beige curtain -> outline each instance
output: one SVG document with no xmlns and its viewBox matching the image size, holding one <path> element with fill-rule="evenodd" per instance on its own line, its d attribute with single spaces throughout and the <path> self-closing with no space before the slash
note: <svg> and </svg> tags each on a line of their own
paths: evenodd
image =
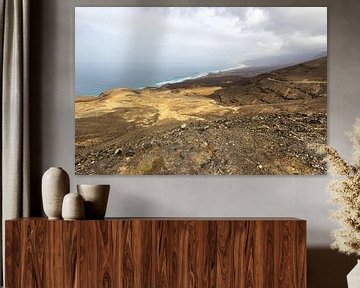
<svg viewBox="0 0 360 288">
<path fill-rule="evenodd" d="M 29 216 L 29 137 L 28 68 L 29 14 L 29 0 L 0 0 L 0 32 L 1 94 L 1 129 L 2 139 L 1 146 L 2 150 L 1 155 L 1 191 L 2 211 L 1 215 L 2 229 L 2 267 L 1 271 L 4 271 L 5 256 L 4 251 L 4 220 L 24 216 Z"/>
</svg>

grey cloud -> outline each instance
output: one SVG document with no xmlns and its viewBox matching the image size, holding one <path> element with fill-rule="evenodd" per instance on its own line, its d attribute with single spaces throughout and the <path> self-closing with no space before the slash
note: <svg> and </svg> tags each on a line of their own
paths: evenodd
<svg viewBox="0 0 360 288">
<path fill-rule="evenodd" d="M 327 43 L 326 39 L 327 29 L 326 8 L 280 8 L 276 7 L 264 8 L 224 7 L 210 8 L 189 7 L 181 8 L 76 8 L 76 37 L 77 61 L 96 56 L 99 61 L 111 60 L 114 55 L 119 55 L 128 61 L 171 61 L 175 56 L 178 61 L 204 61 L 223 63 L 224 67 L 253 59 L 260 59 L 285 55 L 315 53 L 326 50 Z M 91 36 L 85 36 L 80 34 L 89 33 L 89 29 L 93 32 Z M 105 49 L 106 54 L 102 53 Z"/>
</svg>

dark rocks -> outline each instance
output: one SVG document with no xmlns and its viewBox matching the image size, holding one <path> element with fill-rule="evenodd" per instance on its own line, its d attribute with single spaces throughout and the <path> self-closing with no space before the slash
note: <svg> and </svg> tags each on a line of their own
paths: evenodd
<svg viewBox="0 0 360 288">
<path fill-rule="evenodd" d="M 127 157 L 133 157 L 135 155 L 135 151 L 130 147 L 129 147 L 124 151 L 124 155 Z"/>
<path fill-rule="evenodd" d="M 114 153 L 115 155 L 119 155 L 123 153 L 121 152 L 123 152 L 121 148 L 117 148 Z"/>
<path fill-rule="evenodd" d="M 146 150 L 151 148 L 152 146 L 152 144 L 147 142 L 142 144 L 142 148 Z"/>
<path fill-rule="evenodd" d="M 115 174 L 121 167 L 121 173 L 128 174 L 167 174 L 208 175 L 237 175 L 246 174 L 250 175 L 289 174 L 322 174 L 326 173 L 326 167 L 315 154 L 307 149 L 307 144 L 313 142 L 326 143 L 326 114 L 311 112 L 313 113 L 290 113 L 251 115 L 244 117 L 240 117 L 235 114 L 222 118 L 205 121 L 198 121 L 176 124 L 167 130 L 163 129 L 131 142 L 131 145 L 120 146 L 119 143 L 113 143 L 108 147 L 103 147 L 97 151 L 92 151 L 88 154 L 79 155 L 76 159 L 76 173 L 81 174 L 83 170 L 90 171 L 90 174 L 99 174 L 98 169 L 105 174 Z"/>
</svg>

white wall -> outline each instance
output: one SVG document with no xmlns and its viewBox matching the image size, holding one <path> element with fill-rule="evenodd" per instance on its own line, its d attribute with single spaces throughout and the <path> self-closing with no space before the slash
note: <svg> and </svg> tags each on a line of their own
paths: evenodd
<svg viewBox="0 0 360 288">
<path fill-rule="evenodd" d="M 33 189 L 38 189 L 41 175 L 49 166 L 63 166 L 71 175 L 71 186 L 73 190 L 79 183 L 111 183 L 111 193 L 108 208 L 107 216 L 292 216 L 308 220 L 308 247 L 327 246 L 330 242 L 329 233 L 334 226 L 328 218 L 332 208 L 326 187 L 330 178 L 326 176 L 283 176 L 219 176 L 215 177 L 195 176 L 147 176 L 135 177 L 113 176 L 74 176 L 74 10 L 74 6 L 87 6 L 100 5 L 101 1 L 44 0 L 33 4 L 32 13 L 32 42 L 31 63 L 32 131 Z M 355 0 L 344 1 L 306 0 L 263 1 L 227 0 L 222 2 L 193 0 L 161 1 L 144 1 L 153 6 L 170 6 L 176 4 L 186 6 L 196 5 L 201 6 L 224 6 L 228 5 L 236 6 L 328 6 L 328 41 L 329 45 L 328 74 L 329 85 L 328 90 L 329 103 L 328 108 L 328 143 L 335 147 L 349 160 L 351 145 L 344 133 L 351 130 L 353 121 L 360 115 L 360 39 L 360 2 Z M 112 6 L 141 6 L 141 1 L 120 1 L 108 0 L 105 5 Z"/>
</svg>

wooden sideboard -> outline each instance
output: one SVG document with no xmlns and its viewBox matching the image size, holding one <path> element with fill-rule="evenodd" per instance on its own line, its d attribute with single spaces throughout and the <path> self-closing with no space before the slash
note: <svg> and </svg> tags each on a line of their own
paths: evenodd
<svg viewBox="0 0 360 288">
<path fill-rule="evenodd" d="M 42 218 L 22 218 L 5 221 L 6 251 L 6 287 L 43 287 L 47 288 L 80 287 L 90 288 L 111 287 L 132 287 L 136 288 L 149 287 L 217 287 L 256 288 L 260 287 L 287 288 L 306 288 L 306 221 L 292 218 L 177 218 L 120 218 L 101 220 L 87 220 L 77 221 L 49 220 Z"/>
</svg>

